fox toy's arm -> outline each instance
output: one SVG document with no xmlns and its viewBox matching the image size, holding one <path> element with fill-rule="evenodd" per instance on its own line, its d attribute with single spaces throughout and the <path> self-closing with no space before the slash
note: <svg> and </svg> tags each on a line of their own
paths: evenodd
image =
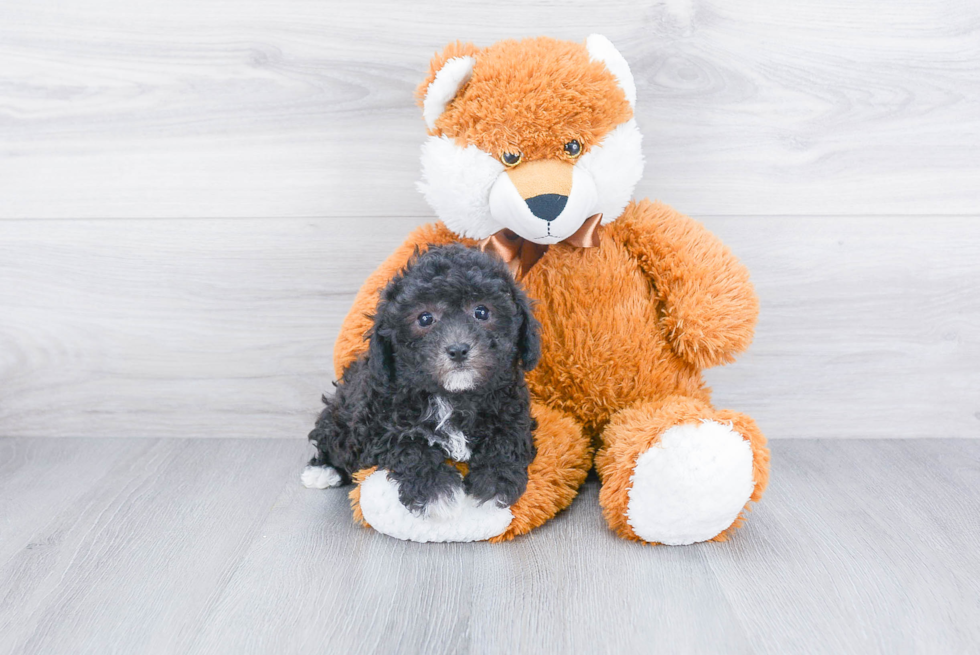
<svg viewBox="0 0 980 655">
<path fill-rule="evenodd" d="M 334 347 L 333 358 L 336 377 L 340 378 L 344 369 L 367 349 L 366 335 L 374 323 L 372 318 L 379 299 L 379 294 L 393 276 L 404 267 L 416 249 L 425 250 L 428 245 L 442 245 L 460 240 L 440 222 L 421 226 L 410 233 L 405 242 L 394 251 L 365 281 L 356 295 L 353 305 L 344 320 Z"/>
<path fill-rule="evenodd" d="M 746 269 L 722 242 L 700 224 L 665 205 L 644 200 L 628 207 L 622 216 L 609 226 L 610 236 L 623 243 L 654 283 L 658 297 L 663 304 L 662 328 L 676 353 L 697 368 L 706 368 L 730 362 L 751 343 L 758 313 L 758 302 Z"/>
</svg>

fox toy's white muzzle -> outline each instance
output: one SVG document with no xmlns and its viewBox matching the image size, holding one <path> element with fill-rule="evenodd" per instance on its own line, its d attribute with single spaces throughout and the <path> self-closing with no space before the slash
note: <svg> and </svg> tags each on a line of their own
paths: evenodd
<svg viewBox="0 0 980 655">
<path fill-rule="evenodd" d="M 591 146 L 574 162 L 555 160 L 530 160 L 509 169 L 496 157 L 473 145 L 461 146 L 447 136 L 430 136 L 422 147 L 422 179 L 418 185 L 426 200 L 446 226 L 458 235 L 479 240 L 507 228 L 524 238 L 543 245 L 556 243 L 573 234 L 589 216 L 601 212 L 603 225 L 620 216 L 632 197 L 633 190 L 642 173 L 643 163 L 641 136 L 633 118 L 614 129 L 597 144 Z"/>
<path fill-rule="evenodd" d="M 589 172 L 565 162 L 544 160 L 529 162 L 500 174 L 491 188 L 489 198 L 490 212 L 496 220 L 526 239 L 539 244 L 554 244 L 571 236 L 596 209 L 597 195 L 595 183 Z"/>
</svg>

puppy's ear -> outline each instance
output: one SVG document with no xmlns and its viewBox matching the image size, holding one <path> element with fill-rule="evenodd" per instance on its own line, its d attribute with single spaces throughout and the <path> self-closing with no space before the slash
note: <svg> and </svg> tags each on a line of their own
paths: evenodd
<svg viewBox="0 0 980 655">
<path fill-rule="evenodd" d="M 531 302 L 527 296 L 517 283 L 513 282 L 512 292 L 520 322 L 517 344 L 518 355 L 524 369 L 530 372 L 537 364 L 541 356 L 540 325 L 532 313 Z"/>
<path fill-rule="evenodd" d="M 390 338 L 376 325 L 369 335 L 368 368 L 373 378 L 387 382 L 393 381 L 395 374 L 394 350 Z"/>
<path fill-rule="evenodd" d="M 380 381 L 387 382 L 393 381 L 395 377 L 394 345 L 391 336 L 390 318 L 385 318 L 392 310 L 392 302 L 398 295 L 404 281 L 405 268 L 392 277 L 380 294 L 380 298 L 373 316 L 373 325 L 368 335 L 369 342 L 368 355 L 368 368 L 371 376 Z M 412 257 L 417 257 L 417 253 Z"/>
</svg>

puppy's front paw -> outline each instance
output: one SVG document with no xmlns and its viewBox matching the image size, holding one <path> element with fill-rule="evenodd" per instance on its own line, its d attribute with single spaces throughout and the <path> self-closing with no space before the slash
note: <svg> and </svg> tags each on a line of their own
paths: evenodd
<svg viewBox="0 0 980 655">
<path fill-rule="evenodd" d="M 449 520 L 439 520 L 417 516 L 406 509 L 399 499 L 398 484 L 393 478 L 390 470 L 380 469 L 368 475 L 360 485 L 359 505 L 364 521 L 378 532 L 400 539 L 421 542 L 469 542 L 486 540 L 504 533 L 514 518 L 510 508 L 499 508 L 491 503 L 480 505 L 473 499 L 463 495 L 460 500 L 461 511 L 459 515 Z"/>
<path fill-rule="evenodd" d="M 464 480 L 464 488 L 466 493 L 482 503 L 495 499 L 496 503 L 499 507 L 508 507 L 514 504 L 524 493 L 527 483 L 527 475 L 526 470 L 512 471 L 487 469 L 472 469 Z"/>
<path fill-rule="evenodd" d="M 448 520 L 456 518 L 461 514 L 463 491 L 460 486 L 444 496 L 440 496 L 435 499 L 428 502 L 421 514 L 425 518 L 430 518 L 438 520 Z"/>
<path fill-rule="evenodd" d="M 463 492 L 461 476 L 455 468 L 443 465 L 426 475 L 396 476 L 399 487 L 399 499 L 406 508 L 417 516 L 428 518 L 452 518 L 458 515 L 461 510 L 460 500 Z"/>
</svg>

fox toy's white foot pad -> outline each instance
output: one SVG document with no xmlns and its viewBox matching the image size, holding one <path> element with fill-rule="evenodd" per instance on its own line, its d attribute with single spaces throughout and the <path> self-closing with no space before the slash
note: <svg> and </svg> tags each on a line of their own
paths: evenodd
<svg viewBox="0 0 980 655">
<path fill-rule="evenodd" d="M 387 471 L 377 470 L 361 482 L 359 505 L 365 521 L 376 531 L 399 539 L 420 542 L 460 542 L 481 541 L 502 534 L 514 518 L 509 508 L 501 508 L 491 501 L 481 505 L 469 495 L 461 494 L 456 498 L 452 512 L 431 512 L 423 518 L 410 512 L 399 500 L 397 483 L 389 479 Z"/>
<path fill-rule="evenodd" d="M 627 521 L 639 537 L 646 541 L 674 545 L 684 545 L 709 540 L 730 527 L 748 501 L 754 489 L 752 451 L 749 443 L 730 425 L 707 420 L 697 423 L 674 426 L 665 432 L 658 443 L 637 458 L 628 494 Z"/>
<path fill-rule="evenodd" d="M 308 488 L 319 489 L 324 489 L 339 486 L 343 480 L 340 475 L 332 466 L 306 466 L 303 471 L 300 478 L 303 485 Z"/>
</svg>

